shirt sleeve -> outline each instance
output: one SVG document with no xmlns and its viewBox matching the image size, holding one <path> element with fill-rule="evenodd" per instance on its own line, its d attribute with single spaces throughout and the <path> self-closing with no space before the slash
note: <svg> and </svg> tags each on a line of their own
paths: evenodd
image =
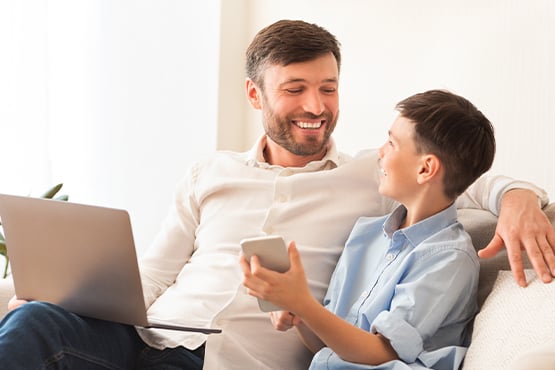
<svg viewBox="0 0 555 370">
<path fill-rule="evenodd" d="M 185 177 L 181 180 L 176 189 L 174 200 L 160 230 L 151 244 L 139 260 L 139 265 L 145 299 L 145 304 L 147 308 L 175 281 L 177 276 L 189 259 L 194 251 L 195 231 L 199 223 L 199 212 L 197 203 L 194 196 L 194 186 L 197 178 L 198 164 L 190 169 Z"/>
<path fill-rule="evenodd" d="M 438 343 L 460 342 L 460 334 L 476 310 L 476 295 L 471 293 L 476 291 L 479 265 L 464 250 L 445 249 L 441 252 L 421 256 L 396 287 L 389 311 L 383 311 L 377 315 L 371 326 L 371 332 L 380 333 L 388 339 L 402 361 L 411 363 L 415 361 L 420 353 L 425 349 L 426 344 L 433 347 L 432 336 L 438 339 Z M 454 327 L 459 326 L 459 330 L 449 330 L 449 326 Z M 449 335 L 456 336 L 451 341 Z"/>
<path fill-rule="evenodd" d="M 516 180 L 502 175 L 483 175 L 472 184 L 456 201 L 457 208 L 475 208 L 487 210 L 498 216 L 501 206 L 501 201 L 504 194 L 508 191 L 514 189 L 527 189 L 536 193 L 542 207 L 548 204 L 549 200 L 547 193 L 545 190 L 529 182 Z"/>
</svg>

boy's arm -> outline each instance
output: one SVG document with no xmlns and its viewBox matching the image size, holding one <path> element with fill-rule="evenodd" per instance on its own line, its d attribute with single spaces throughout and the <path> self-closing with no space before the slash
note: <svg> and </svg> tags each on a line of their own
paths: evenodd
<svg viewBox="0 0 555 370">
<path fill-rule="evenodd" d="M 397 354 L 387 339 L 379 334 L 375 334 L 364 330 L 353 325 L 337 316 L 318 303 L 312 296 L 311 299 L 298 305 L 298 309 L 295 313 L 307 328 L 320 338 L 321 341 L 341 358 L 345 361 L 373 365 L 378 365 L 398 358 Z"/>
<path fill-rule="evenodd" d="M 310 293 L 299 254 L 293 242 L 289 245 L 289 255 L 291 263 L 290 269 L 284 273 L 278 273 L 261 267 L 256 256 L 251 257 L 250 265 L 243 257 L 240 262 L 244 273 L 243 283 L 248 289 L 248 293 L 256 297 L 270 301 L 295 315 L 291 320 L 300 320 L 307 328 L 299 327 L 303 339 L 311 350 L 317 350 L 322 347 L 309 336 L 305 329 L 310 329 L 321 341 L 345 361 L 375 365 L 383 363 L 397 358 L 396 353 L 386 339 L 380 335 L 371 333 L 354 326 L 332 313 L 320 304 Z"/>
</svg>

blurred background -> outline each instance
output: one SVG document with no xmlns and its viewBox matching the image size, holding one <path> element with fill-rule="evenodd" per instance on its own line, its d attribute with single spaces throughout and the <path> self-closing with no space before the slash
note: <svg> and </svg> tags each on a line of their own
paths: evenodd
<svg viewBox="0 0 555 370">
<path fill-rule="evenodd" d="M 392 0 L 202 0 L 0 0 L 0 192 L 34 196 L 61 181 L 71 201 L 123 208 L 130 212 L 139 254 L 146 248 L 158 230 L 172 200 L 175 185 L 191 164 L 216 150 L 247 150 L 262 132 L 259 112 L 249 107 L 244 94 L 244 51 L 257 30 L 279 19 L 301 19 L 321 25 L 337 36 L 341 43 L 343 58 L 340 83 L 340 119 L 334 136 L 341 150 L 353 154 L 362 149 L 381 145 L 396 114 L 394 104 L 412 94 L 434 88 L 445 88 L 468 98 L 489 117 L 496 129 L 499 150 L 492 171 L 538 184 L 555 195 L 555 146 L 555 2 L 548 0 L 468 0 L 464 2 Z"/>
</svg>

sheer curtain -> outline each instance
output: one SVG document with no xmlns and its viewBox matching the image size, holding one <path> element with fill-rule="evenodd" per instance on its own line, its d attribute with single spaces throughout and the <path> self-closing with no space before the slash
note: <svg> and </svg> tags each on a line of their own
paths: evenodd
<svg viewBox="0 0 555 370">
<path fill-rule="evenodd" d="M 47 83 L 47 41 L 46 4 L 40 1 L 28 2 L 14 1 L 0 1 L 0 48 L 3 54 L 0 63 L 0 191 L 22 194 L 30 193 L 35 183 L 42 187 L 50 178 L 50 159 L 48 154 Z"/>
<path fill-rule="evenodd" d="M 53 184 L 61 182 L 71 201 L 129 209 L 139 252 L 145 248 L 157 231 L 171 201 L 175 184 L 193 161 L 216 149 L 217 133 L 220 9 L 220 1 L 122 0 L 118 1 L 98 0 L 3 0 L 0 4 L 0 46 L 3 55 L 0 59 L 0 192 L 37 195 Z"/>
</svg>

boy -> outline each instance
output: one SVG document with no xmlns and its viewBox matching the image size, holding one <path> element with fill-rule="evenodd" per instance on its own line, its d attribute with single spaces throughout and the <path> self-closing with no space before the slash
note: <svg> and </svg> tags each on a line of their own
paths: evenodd
<svg viewBox="0 0 555 370">
<path fill-rule="evenodd" d="M 494 129 L 486 117 L 464 98 L 445 91 L 433 90 L 411 96 L 396 105 L 399 115 L 391 127 L 388 140 L 379 150 L 381 174 L 379 192 L 401 203 L 390 215 L 382 217 L 362 217 L 356 223 L 334 272 L 322 306 L 310 293 L 299 254 L 293 241 L 289 247 L 291 270 L 281 274 L 261 267 L 256 256 L 249 262 L 243 257 L 240 262 L 244 273 L 244 284 L 251 295 L 271 301 L 291 313 L 291 324 L 296 326 L 305 345 L 316 354 L 310 368 L 358 369 L 380 365 L 380 369 L 424 368 L 445 369 L 459 369 L 468 344 L 467 325 L 475 315 L 479 265 L 470 237 L 457 221 L 454 200 L 473 182 L 491 167 L 495 151 Z M 276 325 L 281 331 L 289 328 Z"/>
</svg>

